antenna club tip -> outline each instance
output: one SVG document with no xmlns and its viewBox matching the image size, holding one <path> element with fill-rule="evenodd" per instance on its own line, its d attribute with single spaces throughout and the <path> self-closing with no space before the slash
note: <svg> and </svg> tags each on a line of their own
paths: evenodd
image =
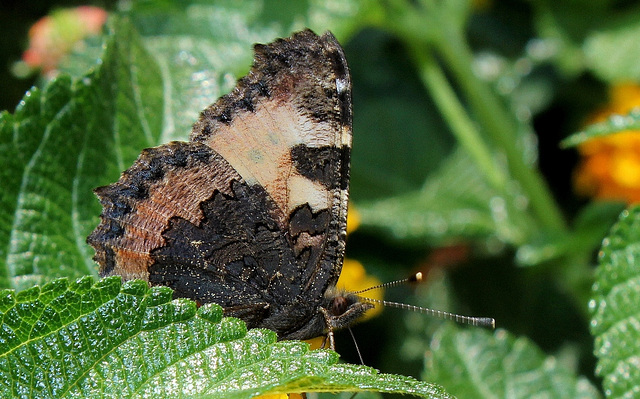
<svg viewBox="0 0 640 399">
<path fill-rule="evenodd" d="M 491 318 L 482 318 L 482 325 L 486 327 L 491 329 L 495 329 L 496 327 L 495 323 L 495 319 Z"/>
<path fill-rule="evenodd" d="M 423 276 L 422 272 L 418 272 L 409 278 L 410 283 L 411 282 L 420 282 L 423 280 Z"/>
</svg>

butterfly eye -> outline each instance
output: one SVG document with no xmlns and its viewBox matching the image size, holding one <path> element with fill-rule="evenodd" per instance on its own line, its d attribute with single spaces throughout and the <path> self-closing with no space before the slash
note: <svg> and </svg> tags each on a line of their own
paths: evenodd
<svg viewBox="0 0 640 399">
<path fill-rule="evenodd" d="M 331 307 L 330 312 L 335 316 L 341 315 L 347 311 L 348 306 L 347 299 L 343 296 L 337 296 L 335 297 L 334 297 L 331 303 Z"/>
</svg>

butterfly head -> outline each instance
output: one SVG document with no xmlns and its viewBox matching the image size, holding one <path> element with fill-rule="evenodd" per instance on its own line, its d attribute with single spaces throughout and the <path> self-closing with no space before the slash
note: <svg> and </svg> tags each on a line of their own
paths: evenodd
<svg viewBox="0 0 640 399">
<path fill-rule="evenodd" d="M 325 294 L 324 303 L 322 307 L 328 330 L 333 331 L 348 327 L 358 320 L 367 310 L 371 309 L 375 306 L 370 303 L 362 301 L 362 299 L 355 294 L 335 288 L 328 289 Z"/>
</svg>

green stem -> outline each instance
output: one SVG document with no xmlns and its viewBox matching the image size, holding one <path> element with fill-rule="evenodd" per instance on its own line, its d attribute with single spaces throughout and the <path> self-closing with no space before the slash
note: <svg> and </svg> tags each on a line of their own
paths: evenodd
<svg viewBox="0 0 640 399">
<path fill-rule="evenodd" d="M 562 214 L 557 206 L 545 181 L 537 170 L 524 162 L 522 152 L 517 145 L 517 136 L 518 124 L 507 110 L 503 103 L 488 86 L 478 79 L 473 72 L 471 67 L 473 60 L 472 54 L 466 45 L 462 36 L 457 30 L 445 27 L 441 23 L 444 35 L 444 40 L 437 40 L 434 44 L 450 68 L 478 119 L 485 128 L 486 133 L 496 146 L 502 150 L 506 156 L 511 174 L 517 180 L 528 197 L 532 208 L 537 218 L 544 227 L 558 231 L 566 231 L 567 227 Z"/>
<path fill-rule="evenodd" d="M 388 18 L 382 22 L 409 44 L 427 86 L 435 83 L 440 86 L 436 89 L 428 89 L 433 92 L 444 92 L 443 86 L 450 86 L 445 90 L 452 91 L 449 83 L 445 79 L 431 77 L 434 62 L 426 53 L 432 47 L 442 56 L 462 94 L 468 101 L 470 109 L 481 127 L 480 131 L 485 135 L 483 146 L 492 145 L 494 155 L 496 150 L 504 154 L 507 162 L 511 177 L 519 183 L 521 189 L 528 198 L 534 216 L 542 228 L 567 234 L 567 228 L 564 218 L 553 197 L 545 181 L 536 168 L 526 163 L 521 149 L 518 145 L 518 123 L 501 100 L 488 85 L 476 77 L 472 69 L 473 57 L 471 50 L 467 47 L 464 36 L 464 25 L 460 15 L 451 16 L 447 7 L 428 0 L 423 0 L 421 12 L 416 9 L 407 10 L 406 5 L 401 1 L 390 1 L 396 12 L 395 18 Z M 478 165 L 485 170 L 488 166 L 483 164 L 485 155 L 476 154 L 476 160 L 483 163 Z M 446 117 L 454 131 L 459 130 L 452 122 L 452 118 Z M 489 179 L 496 179 L 496 175 L 492 173 Z"/>
<path fill-rule="evenodd" d="M 502 192 L 506 191 L 507 178 L 495 162 L 491 150 L 485 143 L 480 133 L 455 94 L 442 70 L 429 51 L 421 46 L 414 46 L 413 51 L 417 63 L 421 66 L 420 75 L 425 86 L 430 92 L 433 98 L 458 141 L 472 157 L 484 175 L 495 188 Z"/>
</svg>

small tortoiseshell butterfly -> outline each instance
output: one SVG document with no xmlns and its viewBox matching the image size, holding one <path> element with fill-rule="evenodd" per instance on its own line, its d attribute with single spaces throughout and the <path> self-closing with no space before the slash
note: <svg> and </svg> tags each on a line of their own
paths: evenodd
<svg viewBox="0 0 640 399">
<path fill-rule="evenodd" d="M 248 75 L 239 80 L 234 90 L 203 111 L 193 128 L 189 142 L 175 142 L 145 150 L 116 183 L 95 190 L 103 206 L 102 221 L 86 241 L 95 248 L 101 276 L 119 275 L 126 279 L 143 279 L 151 284 L 170 286 L 178 297 L 192 298 L 201 304 L 216 303 L 222 306 L 226 315 L 243 319 L 249 328 L 261 327 L 274 330 L 280 339 L 307 339 L 327 334 L 333 348 L 333 331 L 350 325 L 376 303 L 408 309 L 463 323 L 494 328 L 494 319 L 470 317 L 407 305 L 364 298 L 355 293 L 340 292 L 335 286 L 342 268 L 345 246 L 352 124 L 351 81 L 343 50 L 330 32 L 319 36 L 307 30 L 266 45 L 255 45 L 254 64 Z"/>
<path fill-rule="evenodd" d="M 331 33 L 319 36 L 308 30 L 266 45 L 255 45 L 254 65 L 248 75 L 239 80 L 235 89 L 204 110 L 193 128 L 189 142 L 174 142 L 145 150 L 116 183 L 95 190 L 103 207 L 100 224 L 87 240 L 95 248 L 101 276 L 120 275 L 125 279 L 144 279 L 151 284 L 170 286 L 178 297 L 192 298 L 202 304 L 213 302 L 222 305 L 226 315 L 241 318 L 250 328 L 261 327 L 274 330 L 280 339 L 306 339 L 326 334 L 349 325 L 374 305 L 363 302 L 355 295 L 337 292 L 335 285 L 341 271 L 345 247 L 352 123 L 351 82 L 344 51 Z"/>
</svg>

